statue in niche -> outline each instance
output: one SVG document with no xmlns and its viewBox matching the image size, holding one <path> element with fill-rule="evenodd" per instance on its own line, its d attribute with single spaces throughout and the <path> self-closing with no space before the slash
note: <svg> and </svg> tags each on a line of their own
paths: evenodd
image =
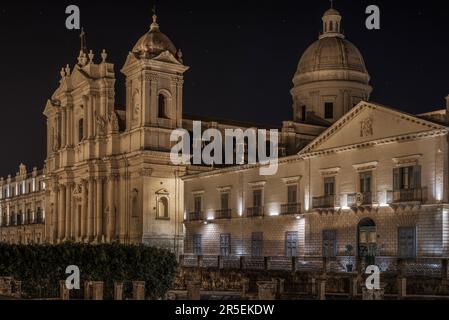
<svg viewBox="0 0 449 320">
<path fill-rule="evenodd" d="M 100 116 L 96 114 L 96 122 L 99 134 L 104 134 L 105 132 L 106 127 L 107 123 L 106 119 L 102 116 Z"/>
<path fill-rule="evenodd" d="M 138 122 L 140 117 L 140 95 L 139 90 L 136 90 L 133 96 L 132 105 L 133 105 L 133 109 L 132 118 L 134 122 Z"/>
<path fill-rule="evenodd" d="M 117 114 L 116 115 L 115 111 L 111 111 L 108 116 L 108 127 L 110 132 L 118 132 L 119 130 L 119 124 Z"/>
</svg>

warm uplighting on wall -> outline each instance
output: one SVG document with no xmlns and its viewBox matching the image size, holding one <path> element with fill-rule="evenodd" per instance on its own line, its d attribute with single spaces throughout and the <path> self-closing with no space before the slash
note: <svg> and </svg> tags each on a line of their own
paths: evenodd
<svg viewBox="0 0 449 320">
<path fill-rule="evenodd" d="M 238 204 L 238 215 L 241 217 L 243 214 L 243 200 L 240 198 L 239 197 Z"/>
</svg>

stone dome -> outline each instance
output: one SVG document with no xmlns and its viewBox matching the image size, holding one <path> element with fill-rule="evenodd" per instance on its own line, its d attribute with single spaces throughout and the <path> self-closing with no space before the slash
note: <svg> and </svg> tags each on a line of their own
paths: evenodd
<svg viewBox="0 0 449 320">
<path fill-rule="evenodd" d="M 364 60 L 359 50 L 349 41 L 341 37 L 323 37 L 309 46 L 300 59 L 297 72 L 302 74 L 305 73 L 322 70 L 327 70 L 344 69 L 367 73 L 367 71 Z"/>
<path fill-rule="evenodd" d="M 172 53 L 176 58 L 177 50 L 173 43 L 166 35 L 161 32 L 157 23 L 157 19 L 156 15 L 153 15 L 153 23 L 152 23 L 149 31 L 140 38 L 132 50 L 132 52 L 140 56 L 146 56 L 153 57 L 158 55 L 165 51 Z"/>
</svg>

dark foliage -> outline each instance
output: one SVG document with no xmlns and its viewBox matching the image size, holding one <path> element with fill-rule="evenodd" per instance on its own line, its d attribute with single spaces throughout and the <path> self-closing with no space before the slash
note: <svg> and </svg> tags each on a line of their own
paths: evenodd
<svg viewBox="0 0 449 320">
<path fill-rule="evenodd" d="M 66 243 L 55 245 L 19 245 L 0 243 L 0 276 L 11 276 L 22 282 L 22 297 L 27 298 L 53 298 L 59 296 L 59 280 L 65 280 L 69 275 L 65 273 L 67 266 L 74 265 L 79 266 L 81 281 L 81 290 L 71 290 L 71 296 L 75 298 L 82 298 L 84 280 L 104 281 L 104 292 L 105 298 L 112 298 L 114 281 L 145 281 L 146 293 L 147 297 L 151 299 L 159 298 L 170 288 L 177 269 L 177 264 L 175 255 L 166 250 L 140 245 L 103 244 L 93 245 L 74 243 Z"/>
</svg>

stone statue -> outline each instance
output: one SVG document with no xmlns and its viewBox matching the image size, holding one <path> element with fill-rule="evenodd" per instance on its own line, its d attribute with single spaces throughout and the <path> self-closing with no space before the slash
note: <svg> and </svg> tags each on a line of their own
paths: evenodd
<svg viewBox="0 0 449 320">
<path fill-rule="evenodd" d="M 361 137 L 368 137 L 373 135 L 373 121 L 371 118 L 367 118 L 361 122 Z"/>
<path fill-rule="evenodd" d="M 116 115 L 115 111 L 111 111 L 108 116 L 108 127 L 110 132 L 118 132 L 119 130 L 119 124 L 117 114 Z"/>
</svg>

